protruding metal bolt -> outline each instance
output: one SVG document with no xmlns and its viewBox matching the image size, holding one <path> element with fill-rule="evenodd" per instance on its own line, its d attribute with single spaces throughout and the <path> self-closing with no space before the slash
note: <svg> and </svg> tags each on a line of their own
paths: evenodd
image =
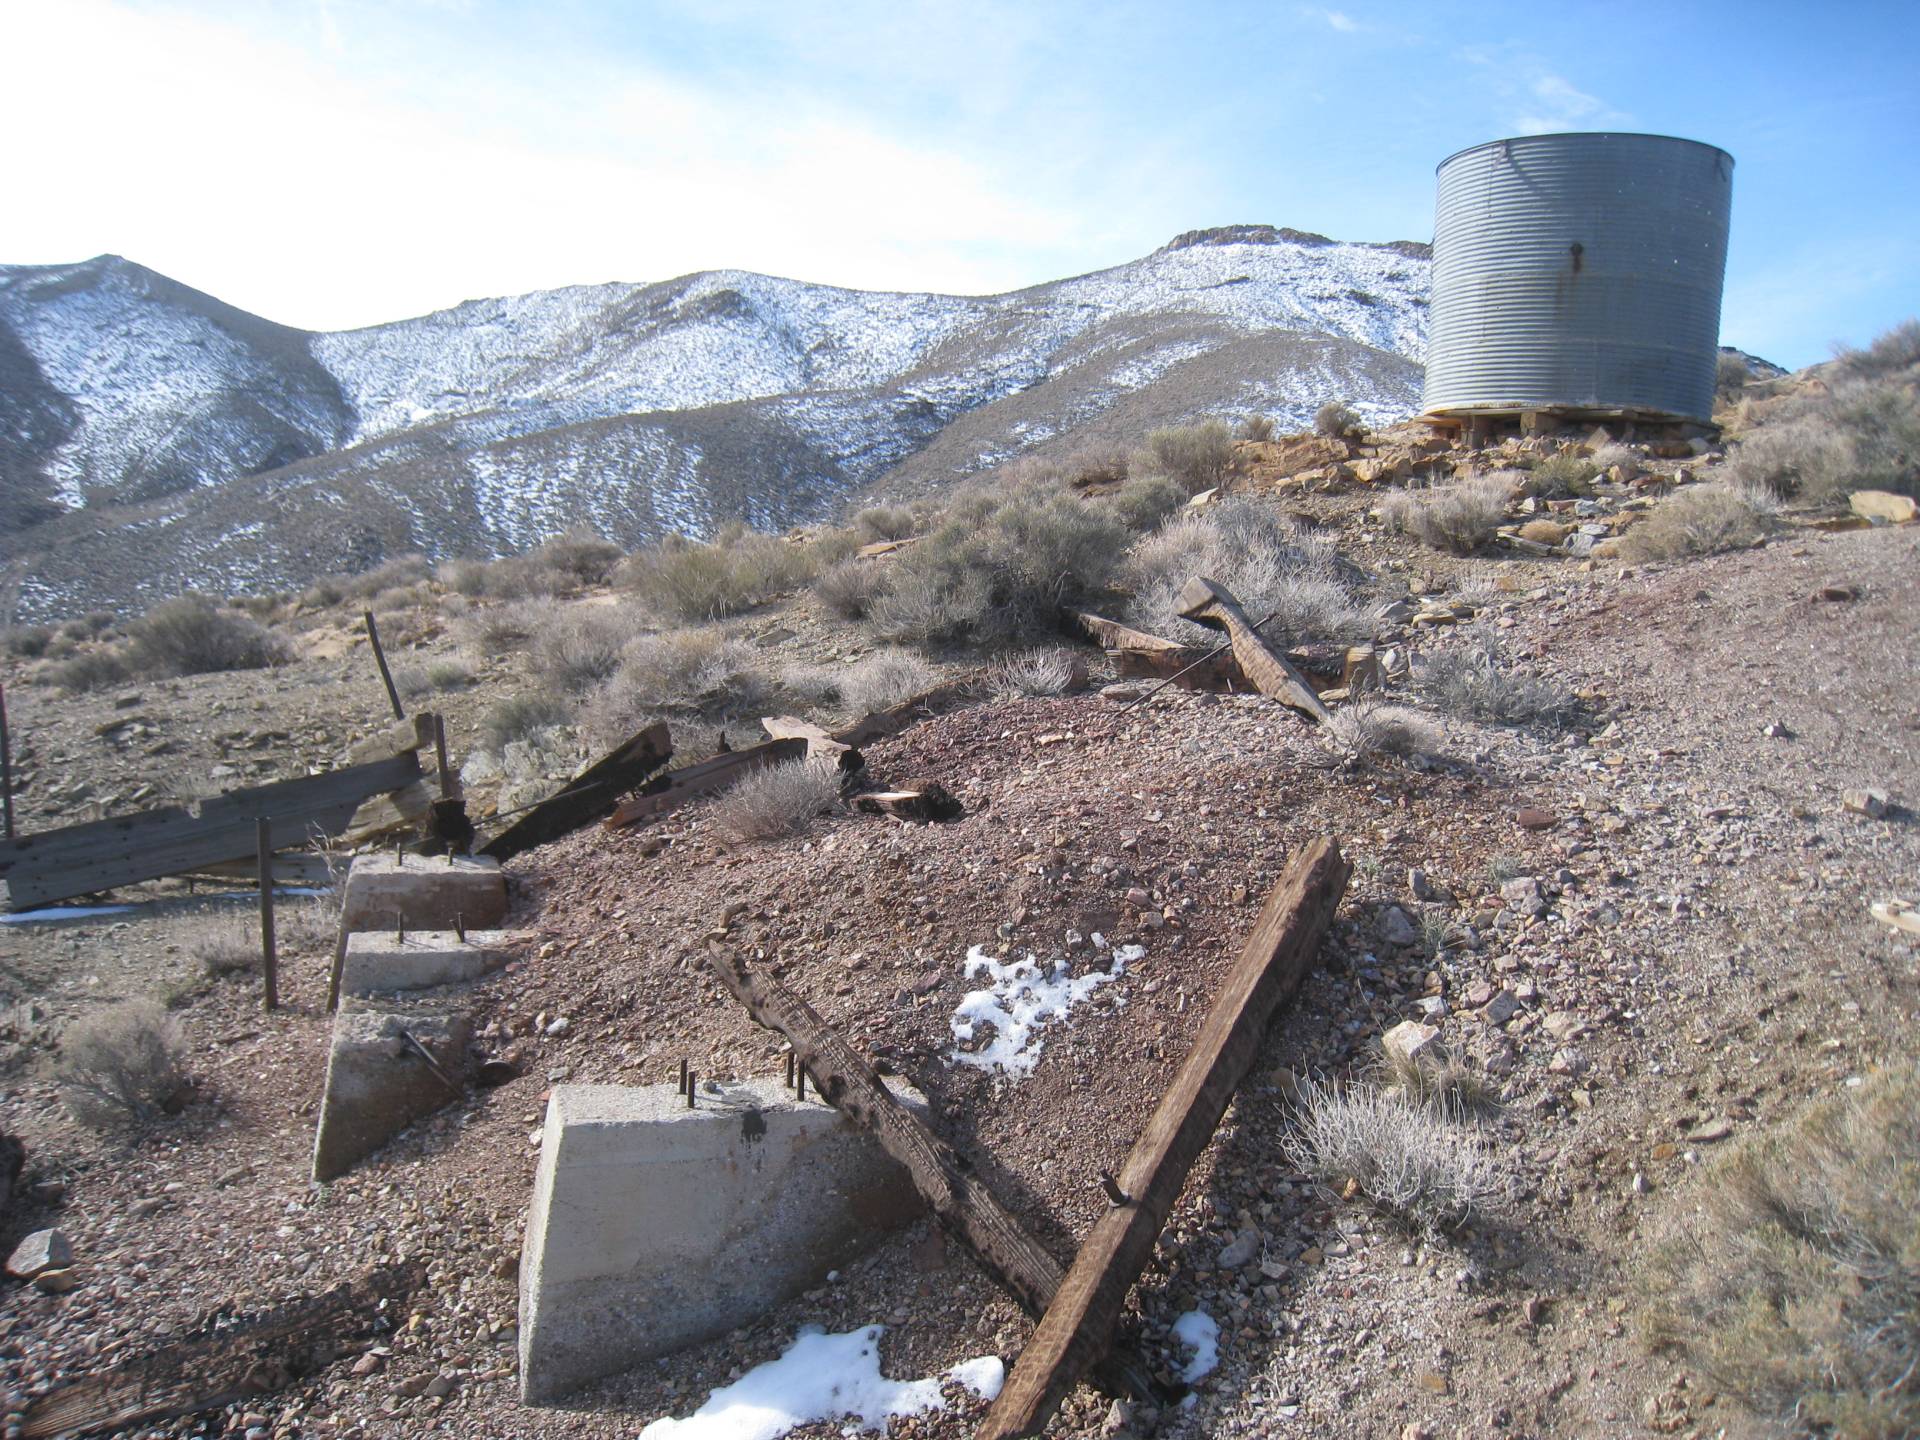
<svg viewBox="0 0 1920 1440">
<path fill-rule="evenodd" d="M 404 916 L 401 910 L 395 909 L 397 943 L 404 944 L 405 938 Z"/>
<path fill-rule="evenodd" d="M 796 1099 L 804 1102 L 806 1087 L 806 1071 L 803 1065 L 796 1065 Z"/>
<path fill-rule="evenodd" d="M 1119 1207 L 1130 1203 L 1130 1199 L 1118 1185 L 1111 1173 L 1102 1170 L 1099 1176 L 1099 1182 L 1111 1207 Z"/>
<path fill-rule="evenodd" d="M 455 927 L 455 932 L 460 943 L 465 944 L 467 937 L 464 925 L 463 912 L 456 912 Z"/>
<path fill-rule="evenodd" d="M 686 1100 L 687 1108 L 695 1108 L 695 1099 L 696 1077 L 689 1069 L 687 1079 Z"/>
<path fill-rule="evenodd" d="M 789 1051 L 786 1057 L 786 1086 L 790 1089 L 794 1087 L 796 1065 L 794 1052 Z"/>
<path fill-rule="evenodd" d="M 683 1057 L 679 1064 L 679 1076 L 678 1083 L 679 1093 L 688 1094 L 690 1090 L 690 1073 L 688 1060 Z"/>
</svg>

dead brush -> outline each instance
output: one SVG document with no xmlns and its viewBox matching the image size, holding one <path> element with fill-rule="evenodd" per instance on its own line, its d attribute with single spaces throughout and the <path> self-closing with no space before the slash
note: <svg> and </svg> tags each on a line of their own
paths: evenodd
<svg viewBox="0 0 1920 1440">
<path fill-rule="evenodd" d="M 994 668 L 994 693 L 1003 698 L 1044 698 L 1067 694 L 1084 677 L 1076 656 L 1063 649 L 1037 649 L 1006 657 Z"/>
<path fill-rule="evenodd" d="M 1493 633 L 1476 627 L 1466 631 L 1459 645 L 1426 657 L 1414 673 L 1417 687 L 1438 709 L 1483 722 L 1513 726 L 1566 723 L 1576 709 L 1573 694 L 1558 682 L 1511 667 Z"/>
<path fill-rule="evenodd" d="M 1476 1214 L 1498 1208 L 1508 1195 L 1509 1185 L 1484 1137 L 1452 1105 L 1420 1103 L 1369 1084 L 1323 1085 L 1305 1082 L 1292 1127 L 1281 1141 L 1292 1166 L 1339 1191 L 1361 1195 L 1378 1211 L 1413 1230 L 1432 1233 L 1457 1231 Z"/>
<path fill-rule="evenodd" d="M 862 660 L 848 670 L 841 680 L 840 691 L 847 708 L 858 716 L 886 709 L 927 690 L 937 683 L 940 671 L 932 664 L 907 650 L 882 650 Z"/>
<path fill-rule="evenodd" d="M 837 767 L 823 760 L 808 758 L 765 766 L 746 776 L 721 795 L 712 808 L 712 820 L 721 832 L 737 843 L 771 839 L 802 832 L 816 819 L 833 808 L 840 795 L 840 776 Z"/>
<path fill-rule="evenodd" d="M 1498 1091 L 1485 1076 L 1448 1054 L 1435 1059 L 1424 1053 L 1413 1057 L 1381 1045 L 1374 1068 L 1380 1088 L 1410 1103 L 1435 1110 L 1444 1117 L 1485 1116 L 1497 1112 L 1500 1103 Z"/>
<path fill-rule="evenodd" d="M 1325 747 L 1318 754 L 1323 768 L 1359 769 L 1386 759 L 1431 753 L 1434 738 L 1416 714 L 1403 707 L 1390 704 L 1371 696 L 1362 696 L 1333 710 L 1331 722 L 1319 733 Z"/>
<path fill-rule="evenodd" d="M 1875 1074 L 1844 1099 L 1821 1103 L 1722 1161 L 1698 1192 L 1702 1214 L 1690 1229 L 1657 1248 L 1642 1277 L 1648 1313 L 1643 1337 L 1655 1347 L 1676 1349 L 1783 1434 L 1848 1436 L 1852 1440 L 1902 1440 L 1920 1433 L 1920 1125 L 1920 1065 L 1904 1059 Z"/>
<path fill-rule="evenodd" d="M 76 1021 L 61 1036 L 57 1079 L 71 1113 L 80 1124 L 99 1131 L 139 1126 L 182 1107 L 188 1091 L 182 1064 L 184 1042 L 179 1024 L 151 999 L 124 1002 Z"/>
<path fill-rule="evenodd" d="M 1774 529 L 1777 506 L 1768 492 L 1757 487 L 1734 484 L 1701 484 L 1682 489 L 1661 503 L 1647 519 L 1626 531 L 1619 541 L 1620 555 L 1633 563 L 1681 558 L 1752 546 Z"/>
<path fill-rule="evenodd" d="M 1387 524 L 1433 548 L 1460 555 L 1470 554 L 1491 541 L 1505 517 L 1512 486 L 1508 478 L 1495 474 L 1428 489 L 1397 491 L 1387 496 L 1380 507 Z"/>
</svg>

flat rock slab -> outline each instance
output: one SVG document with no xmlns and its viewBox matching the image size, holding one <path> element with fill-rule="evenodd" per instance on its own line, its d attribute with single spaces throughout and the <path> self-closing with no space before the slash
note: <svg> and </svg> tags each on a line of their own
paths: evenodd
<svg viewBox="0 0 1920 1440">
<path fill-rule="evenodd" d="M 342 971 L 342 994 L 366 996 L 378 993 L 426 989 L 449 984 L 469 984 L 502 967 L 514 955 L 516 943 L 524 938 L 522 932 L 468 929 L 464 940 L 452 930 L 390 931 L 359 931 L 347 935 Z"/>
<path fill-rule="evenodd" d="M 850 1121 L 814 1099 L 799 1101 L 777 1079 L 699 1089 L 692 1110 L 674 1086 L 561 1085 L 552 1090 L 522 1257 L 519 1327 L 521 1394 L 530 1404 L 550 1401 L 574 1387 L 730 1331 L 817 1283 L 923 1207 L 905 1171 Z M 922 1111 L 925 1098 L 903 1085 L 894 1093 Z"/>
<path fill-rule="evenodd" d="M 20 1241 L 8 1258 L 5 1268 L 7 1274 L 23 1280 L 31 1280 L 46 1272 L 61 1270 L 72 1265 L 73 1255 L 70 1243 L 64 1233 L 56 1229 L 47 1229 L 32 1233 Z"/>
<path fill-rule="evenodd" d="M 374 1005 L 348 995 L 335 1017 L 313 1161 L 313 1179 L 331 1181 L 415 1122 L 462 1096 L 471 1028 L 470 1017 L 443 1004 L 409 1003 L 399 996 Z M 432 1056 L 431 1066 L 420 1049 Z"/>
<path fill-rule="evenodd" d="M 464 925 L 468 930 L 498 926 L 505 917 L 507 906 L 504 880 L 497 860 L 485 857 L 426 857 L 387 852 L 358 856 L 349 870 L 343 903 L 342 927 L 344 932 L 415 930 L 447 930 Z"/>
</svg>

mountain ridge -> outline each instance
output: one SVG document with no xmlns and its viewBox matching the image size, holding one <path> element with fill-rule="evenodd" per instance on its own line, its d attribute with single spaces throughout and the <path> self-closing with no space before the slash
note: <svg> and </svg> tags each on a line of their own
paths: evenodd
<svg viewBox="0 0 1920 1440">
<path fill-rule="evenodd" d="M 771 529 L 820 520 L 864 493 L 916 493 L 1073 436 L 1256 409 L 1297 424 L 1330 397 L 1383 420 L 1413 408 L 1424 350 L 1425 248 L 1416 242 L 1353 243 L 1262 224 L 1189 231 L 1139 261 L 987 297 L 849 290 L 738 270 L 703 271 L 652 283 L 611 282 L 488 298 L 381 325 L 321 333 L 279 325 L 115 255 L 63 266 L 0 266 L 0 378 L 15 377 L 0 408 L 2 612 L 32 619 L 94 605 L 138 605 L 187 585 L 231 591 L 283 587 L 415 549 L 435 556 L 504 554 L 577 523 L 633 545 L 674 530 L 701 535 L 734 518 Z"/>
</svg>

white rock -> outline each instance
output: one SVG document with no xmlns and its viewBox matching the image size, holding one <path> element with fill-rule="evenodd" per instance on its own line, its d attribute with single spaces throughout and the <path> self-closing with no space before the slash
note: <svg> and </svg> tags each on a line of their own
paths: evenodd
<svg viewBox="0 0 1920 1440">
<path fill-rule="evenodd" d="M 6 1272 L 17 1279 L 30 1280 L 44 1271 L 66 1269 L 73 1264 L 73 1252 L 67 1237 L 58 1229 L 46 1229 L 29 1234 L 18 1243 L 6 1262 Z"/>
</svg>

